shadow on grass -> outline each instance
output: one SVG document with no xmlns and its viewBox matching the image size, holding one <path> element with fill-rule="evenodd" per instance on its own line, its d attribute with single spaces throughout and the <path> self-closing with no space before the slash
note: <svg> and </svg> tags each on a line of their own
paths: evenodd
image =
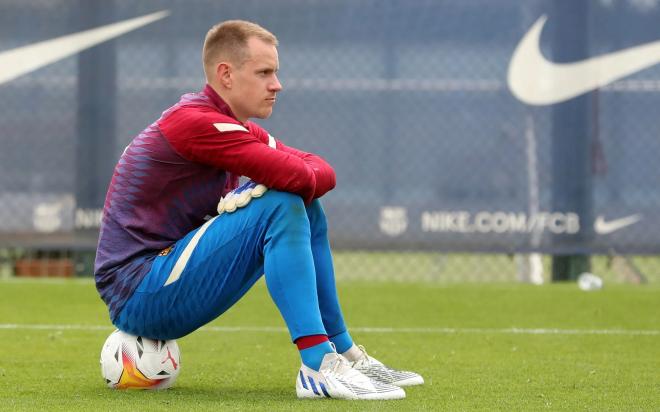
<svg viewBox="0 0 660 412">
<path fill-rule="evenodd" d="M 121 400 L 147 400 L 167 402 L 192 401 L 203 403 L 207 401 L 237 402 L 243 402 L 247 400 L 251 402 L 274 401 L 290 401 L 296 399 L 295 388 L 271 387 L 266 386 L 258 387 L 236 387 L 221 385 L 213 387 L 201 385 L 199 386 L 178 386 L 165 390 L 115 390 L 108 388 L 91 388 L 80 395 L 91 398 L 98 397 Z"/>
</svg>

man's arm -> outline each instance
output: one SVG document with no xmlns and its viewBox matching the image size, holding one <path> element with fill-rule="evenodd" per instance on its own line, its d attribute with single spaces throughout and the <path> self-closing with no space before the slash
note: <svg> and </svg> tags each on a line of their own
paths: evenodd
<svg viewBox="0 0 660 412">
<path fill-rule="evenodd" d="M 274 138 L 264 129 L 252 122 L 248 122 L 247 126 L 250 132 L 261 141 L 269 145 L 273 140 L 276 144 L 276 149 L 295 156 L 301 159 L 311 167 L 316 177 L 316 188 L 313 198 L 319 198 L 334 188 L 336 184 L 336 176 L 332 167 L 321 157 L 312 153 L 305 152 L 283 144 L 282 142 Z"/>
<path fill-rule="evenodd" d="M 271 148 L 233 119 L 213 111 L 205 111 L 198 108 L 183 108 L 173 112 L 159 122 L 159 128 L 174 150 L 186 159 L 204 164 L 210 165 L 237 175 L 246 176 L 270 188 L 297 194 L 308 203 L 315 197 L 317 189 L 315 163 L 284 151 Z"/>
</svg>

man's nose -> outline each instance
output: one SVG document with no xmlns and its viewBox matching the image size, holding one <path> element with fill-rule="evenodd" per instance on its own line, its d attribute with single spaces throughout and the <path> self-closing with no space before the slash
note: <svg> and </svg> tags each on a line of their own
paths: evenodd
<svg viewBox="0 0 660 412">
<path fill-rule="evenodd" d="M 274 76 L 274 81 L 271 83 L 270 88 L 271 91 L 277 92 L 281 91 L 283 87 L 277 76 Z"/>
</svg>

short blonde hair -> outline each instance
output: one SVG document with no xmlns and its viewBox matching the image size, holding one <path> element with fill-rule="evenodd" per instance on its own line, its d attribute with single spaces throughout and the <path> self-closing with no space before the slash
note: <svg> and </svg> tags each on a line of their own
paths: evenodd
<svg viewBox="0 0 660 412">
<path fill-rule="evenodd" d="M 240 67 L 249 57 L 247 47 L 248 39 L 255 37 L 267 43 L 277 46 L 278 42 L 276 36 L 264 28 L 254 23 L 242 20 L 230 20 L 215 25 L 209 30 L 205 38 L 203 49 L 203 64 L 207 79 L 210 80 L 215 70 L 215 64 L 220 60 L 225 60 L 233 63 Z"/>
</svg>

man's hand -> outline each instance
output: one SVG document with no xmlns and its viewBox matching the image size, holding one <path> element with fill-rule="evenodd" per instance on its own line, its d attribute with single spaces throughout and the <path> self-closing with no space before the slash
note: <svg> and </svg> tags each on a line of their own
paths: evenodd
<svg viewBox="0 0 660 412">
<path fill-rule="evenodd" d="M 268 189 L 267 187 L 251 180 L 233 190 L 220 200 L 217 207 L 218 215 L 220 215 L 225 212 L 230 213 L 234 212 L 236 209 L 244 207 L 254 198 L 258 198 L 264 195 Z"/>
</svg>

